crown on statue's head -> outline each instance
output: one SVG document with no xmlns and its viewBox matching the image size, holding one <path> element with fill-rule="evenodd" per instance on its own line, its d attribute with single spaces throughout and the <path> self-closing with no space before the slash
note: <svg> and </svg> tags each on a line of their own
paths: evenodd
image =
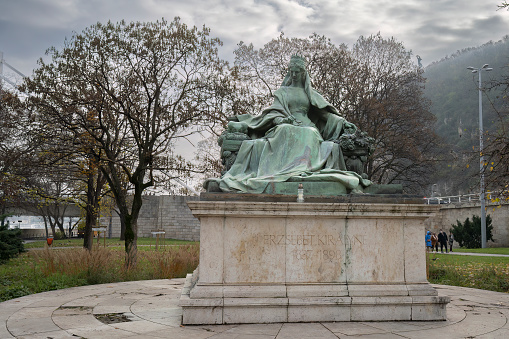
<svg viewBox="0 0 509 339">
<path fill-rule="evenodd" d="M 296 54 L 294 55 L 292 55 L 290 61 L 290 66 L 297 66 L 303 68 L 307 67 L 306 66 L 306 61 L 304 57 Z"/>
</svg>

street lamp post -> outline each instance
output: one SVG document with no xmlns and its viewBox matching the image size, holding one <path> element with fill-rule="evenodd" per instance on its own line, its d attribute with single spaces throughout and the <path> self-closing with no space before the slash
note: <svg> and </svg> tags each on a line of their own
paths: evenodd
<svg viewBox="0 0 509 339">
<path fill-rule="evenodd" d="M 435 183 L 436 184 L 432 184 L 431 191 L 432 198 L 434 197 L 435 193 L 436 192 L 435 187 L 439 186 Z"/>
<path fill-rule="evenodd" d="M 479 102 L 479 126 L 480 166 L 480 192 L 481 214 L 481 232 L 482 248 L 486 248 L 487 237 L 486 234 L 486 221 L 485 198 L 485 191 L 484 172 L 485 166 L 484 162 L 483 143 L 483 130 L 482 95 L 482 80 L 481 75 L 482 71 L 492 71 L 488 64 L 484 64 L 481 68 L 468 67 L 467 69 L 471 70 L 473 74 L 474 73 L 478 73 L 479 81 L 478 79 Z"/>
</svg>

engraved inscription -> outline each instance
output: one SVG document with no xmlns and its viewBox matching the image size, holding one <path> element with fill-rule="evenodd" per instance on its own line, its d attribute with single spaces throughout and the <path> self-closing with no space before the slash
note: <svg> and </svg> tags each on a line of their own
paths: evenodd
<svg viewBox="0 0 509 339">
<path fill-rule="evenodd" d="M 286 246 L 290 245 L 295 246 L 344 246 L 345 244 L 349 248 L 356 246 L 362 246 L 364 240 L 364 236 L 355 236 L 351 238 L 347 236 L 344 240 L 340 236 L 329 234 L 312 234 L 292 235 L 270 234 L 263 234 L 258 237 L 261 242 L 265 245 L 272 246 L 277 245 L 282 246 Z"/>
<path fill-rule="evenodd" d="M 264 245 L 300 245 L 304 246 L 316 244 L 317 240 L 315 239 L 315 235 L 272 235 L 274 234 L 266 235 L 261 235 L 262 239 Z"/>
<path fill-rule="evenodd" d="M 319 252 L 321 258 L 320 259 L 324 261 L 329 261 L 331 262 L 336 260 L 339 259 L 340 253 L 339 251 L 335 250 L 324 250 Z"/>
<path fill-rule="evenodd" d="M 290 246 L 294 248 L 290 253 L 293 258 L 298 261 L 336 262 L 341 259 L 342 250 L 350 249 L 353 247 L 361 247 L 364 241 L 363 236 L 345 237 L 344 240 L 341 236 L 333 234 L 294 234 L 290 235 L 276 234 L 262 234 L 258 236 L 258 241 L 265 246 Z"/>
<path fill-rule="evenodd" d="M 312 250 L 299 250 L 297 249 L 290 252 L 295 260 L 312 260 L 316 258 L 320 261 L 331 262 L 337 261 L 340 257 L 340 251 L 336 250 L 324 250 L 320 249 Z"/>
<path fill-rule="evenodd" d="M 291 253 L 296 260 L 309 260 L 312 258 L 314 250 L 293 250 Z"/>
</svg>

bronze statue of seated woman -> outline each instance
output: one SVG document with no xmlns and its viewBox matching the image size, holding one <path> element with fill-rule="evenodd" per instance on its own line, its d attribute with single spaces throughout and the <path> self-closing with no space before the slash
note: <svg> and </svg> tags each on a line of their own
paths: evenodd
<svg viewBox="0 0 509 339">
<path fill-rule="evenodd" d="M 299 56 L 292 56 L 287 74 L 281 86 L 274 94 L 274 103 L 259 115 L 255 116 L 248 114 L 235 116 L 228 124 L 228 130 L 220 138 L 223 160 L 227 169 L 219 179 L 209 179 L 206 183 L 210 190 L 211 185 L 224 192 L 267 193 L 267 188 L 277 183 L 298 182 L 308 182 L 312 183 L 323 182 L 334 184 L 337 194 L 358 193 L 371 184 L 358 170 L 363 166 L 344 157 L 341 143 L 345 144 L 347 148 L 352 145 L 353 136 L 359 135 L 356 126 L 348 121 L 312 87 L 308 72 L 305 67 L 305 60 Z M 348 162 L 356 164 L 351 171 L 346 167 Z M 369 154 L 370 145 L 366 145 L 366 149 Z"/>
</svg>

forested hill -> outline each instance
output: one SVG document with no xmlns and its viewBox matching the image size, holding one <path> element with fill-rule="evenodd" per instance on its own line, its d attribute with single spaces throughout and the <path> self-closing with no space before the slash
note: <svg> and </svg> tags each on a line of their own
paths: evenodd
<svg viewBox="0 0 509 339">
<path fill-rule="evenodd" d="M 479 127 L 478 74 L 473 74 L 467 67 L 481 68 L 485 63 L 494 69 L 490 72 L 482 71 L 482 81 L 483 87 L 488 87 L 496 81 L 509 74 L 509 36 L 505 36 L 502 40 L 495 42 L 489 42 L 479 47 L 464 49 L 437 62 L 432 63 L 424 69 L 424 75 L 427 80 L 424 92 L 426 97 L 432 101 L 432 112 L 437 117 L 436 130 L 438 134 L 447 144 L 445 151 L 451 155 L 440 167 L 435 182 L 443 186 L 440 193 L 451 194 L 465 193 L 472 184 L 464 180 L 468 171 L 464 170 L 469 161 L 465 155 L 469 152 L 478 151 L 479 139 L 478 131 Z M 501 100 L 500 90 L 494 89 L 483 94 L 483 113 L 484 131 L 490 131 L 497 127 L 497 114 L 491 106 L 501 107 Z M 478 169 L 477 163 L 471 170 Z M 460 183 L 458 176 L 464 179 Z"/>
</svg>

